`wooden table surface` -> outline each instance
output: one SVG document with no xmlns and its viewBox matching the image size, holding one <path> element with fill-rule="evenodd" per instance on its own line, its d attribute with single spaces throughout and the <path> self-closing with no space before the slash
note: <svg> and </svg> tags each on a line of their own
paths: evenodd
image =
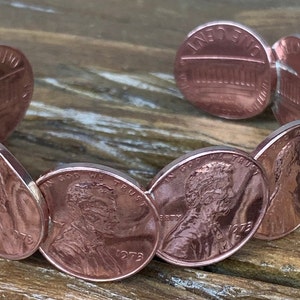
<svg viewBox="0 0 300 300">
<path fill-rule="evenodd" d="M 284 35 L 300 32 L 300 1 L 242 0 L 215 1 L 197 0 L 184 1 L 174 0 L 98 0 L 48 1 L 28 0 L 14 1 L 2 0 L 0 4 L 0 31 L 1 43 L 17 47 L 24 52 L 33 66 L 35 77 L 35 87 L 33 99 L 25 118 L 5 144 L 17 158 L 22 162 L 34 179 L 57 164 L 68 162 L 89 162 L 103 164 L 124 171 L 144 185 L 164 166 L 183 153 L 210 145 L 228 145 L 250 151 L 272 131 L 279 126 L 269 109 L 258 117 L 242 121 L 227 121 L 210 116 L 197 110 L 183 98 L 174 84 L 173 73 L 173 62 L 177 48 L 187 33 L 195 27 L 210 20 L 223 19 L 240 22 L 253 28 L 271 44 Z M 38 253 L 27 259 L 20 261 L 0 260 L 0 298 L 7 299 L 230 299 L 300 299 L 300 231 L 296 231 L 285 238 L 270 242 L 252 240 L 233 256 L 219 263 L 203 268 L 184 268 L 165 263 L 156 258 L 141 272 L 123 281 L 110 283 L 92 283 L 77 279 L 62 273 L 52 266 Z"/>
</svg>

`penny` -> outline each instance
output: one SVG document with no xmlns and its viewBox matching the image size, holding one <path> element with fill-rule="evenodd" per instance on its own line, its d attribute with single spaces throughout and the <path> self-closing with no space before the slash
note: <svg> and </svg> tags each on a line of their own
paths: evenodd
<svg viewBox="0 0 300 300">
<path fill-rule="evenodd" d="M 0 141 L 4 141 L 13 131 L 23 118 L 30 103 L 33 92 L 33 85 L 34 85 L 32 69 L 30 64 L 24 54 L 18 50 L 8 46 L 0 45 Z"/>
<path fill-rule="evenodd" d="M 278 78 L 277 88 L 276 88 L 274 100 L 272 107 L 273 114 L 278 122 L 282 125 L 300 119 L 300 77 L 292 73 L 291 72 L 280 67 Z"/>
<path fill-rule="evenodd" d="M 283 37 L 275 43 L 272 47 L 275 53 L 276 57 L 276 58 L 281 64 L 285 65 L 289 68 L 292 69 L 295 74 L 299 76 L 300 72 L 300 62 L 299 58 L 300 54 L 300 35 L 294 34 L 296 35 L 292 35 Z"/>
<path fill-rule="evenodd" d="M 277 61 L 276 65 L 277 73 L 277 82 L 276 95 L 273 107 L 272 108 L 274 114 L 277 120 L 280 124 L 285 124 L 292 121 L 300 119 L 300 48 L 300 35 L 293 35 L 291 36 L 287 36 L 282 38 L 273 45 L 273 52 L 275 53 Z"/>
<path fill-rule="evenodd" d="M 269 47 L 270 59 L 271 59 L 270 63 L 271 73 L 271 92 L 272 96 L 271 97 L 273 96 L 277 86 L 277 65 L 278 63 L 276 54 L 273 48 Z"/>
<path fill-rule="evenodd" d="M 155 254 L 158 245 L 159 229 L 159 217 L 153 204 L 134 180 L 122 173 L 107 167 L 91 164 L 69 164 L 47 173 L 37 180 L 37 184 L 41 190 L 48 204 L 51 220 L 47 237 L 41 245 L 40 250 L 48 260 L 61 270 L 76 277 L 92 281 L 102 281 L 119 280 L 135 273 L 147 265 Z"/>
<path fill-rule="evenodd" d="M 0 143 L 0 188 L 1 192 L 0 203 L 0 258 L 16 260 L 26 258 L 35 252 L 38 248 L 42 240 L 47 229 L 48 219 L 48 214 L 46 204 L 39 190 L 31 177 L 11 153 Z"/>
<path fill-rule="evenodd" d="M 149 187 L 148 193 L 156 204 L 161 222 L 161 238 L 158 248 L 157 255 L 168 262 L 183 266 L 202 266 L 212 264 L 224 259 L 231 255 L 239 249 L 253 236 L 261 221 L 268 204 L 268 190 L 264 172 L 258 163 L 245 152 L 226 147 L 211 147 L 192 152 L 179 158 L 167 166 L 154 178 Z"/>
<path fill-rule="evenodd" d="M 248 28 L 239 24 L 231 22 L 211 22 L 203 25 L 190 32 L 187 37 L 179 48 L 176 55 L 174 72 L 177 85 L 184 97 L 197 107 L 206 112 L 216 116 L 231 119 L 243 119 L 252 117 L 261 113 L 269 104 L 272 85 L 271 54 L 270 47 L 255 33 Z"/>
<path fill-rule="evenodd" d="M 259 161 L 264 168 L 266 172 L 269 184 L 270 194 L 270 203 L 262 222 L 254 237 L 266 240 L 270 240 L 280 238 L 295 230 L 300 224 L 300 121 L 298 120 L 287 124 L 275 131 L 264 140 L 256 149 L 252 154 L 255 159 Z"/>
</svg>

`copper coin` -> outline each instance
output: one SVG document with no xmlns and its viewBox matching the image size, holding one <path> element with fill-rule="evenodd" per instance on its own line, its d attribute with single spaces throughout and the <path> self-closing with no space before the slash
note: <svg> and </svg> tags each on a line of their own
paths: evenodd
<svg viewBox="0 0 300 300">
<path fill-rule="evenodd" d="M 47 173 L 36 181 L 48 204 L 51 219 L 48 236 L 40 249 L 46 258 L 62 271 L 77 277 L 92 281 L 102 281 L 119 280 L 135 273 L 144 267 L 154 256 L 157 248 L 159 233 L 159 219 L 156 209 L 150 200 L 140 188 L 134 180 L 115 170 L 103 166 L 90 164 L 70 164 Z"/>
<path fill-rule="evenodd" d="M 259 114 L 269 105 L 272 82 L 272 73 L 270 65 L 271 57 L 270 47 L 254 32 L 242 25 L 231 22 L 213 22 L 202 25 L 190 32 L 187 37 L 178 50 L 175 61 L 175 79 L 178 87 L 185 97 L 193 104 L 202 110 L 217 116 L 230 119 L 242 119 L 251 117 Z"/>
<path fill-rule="evenodd" d="M 272 108 L 273 113 L 278 122 L 282 125 L 300 119 L 300 77 L 292 73 L 291 72 L 280 67 L 277 86 L 275 94 L 275 99 Z"/>
<path fill-rule="evenodd" d="M 272 108 L 274 115 L 280 124 L 285 124 L 292 121 L 300 119 L 300 35 L 293 35 L 291 36 L 283 37 L 272 46 L 275 53 L 277 61 L 276 65 L 277 73 L 277 81 L 276 96 L 274 104 Z"/>
<path fill-rule="evenodd" d="M 271 63 L 270 62 L 271 72 L 271 89 L 272 97 L 276 89 L 277 85 L 277 63 L 278 63 L 276 54 L 273 48 L 270 47 L 269 49 L 270 53 Z"/>
<path fill-rule="evenodd" d="M 30 176 L 11 153 L 0 143 L 0 188 L 1 192 L 0 203 L 0 257 L 14 260 L 26 258 L 35 252 L 38 248 L 42 240 L 47 229 L 48 219 L 48 214 L 46 204 L 38 188 Z"/>
<path fill-rule="evenodd" d="M 24 54 L 18 50 L 8 46 L 0 45 L 0 126 L 0 141 L 4 141 L 8 137 L 23 118 L 30 103 L 33 92 L 33 85 L 34 85 L 32 69 L 30 64 Z"/>
<path fill-rule="evenodd" d="M 299 60 L 300 52 L 300 35 L 292 35 L 284 37 L 277 41 L 272 47 L 275 53 L 276 57 L 277 60 L 282 64 L 287 66 L 287 67 L 292 69 L 297 75 L 300 75 L 300 58 Z"/>
<path fill-rule="evenodd" d="M 268 190 L 264 172 L 256 161 L 244 152 L 226 147 L 212 147 L 195 151 L 181 157 L 166 167 L 153 179 L 148 192 L 155 201 L 160 217 L 162 230 L 161 239 L 157 253 L 159 257 L 171 263 L 184 266 L 202 266 L 217 262 L 226 258 L 234 253 L 250 239 L 258 228 L 268 204 Z"/>
<path fill-rule="evenodd" d="M 270 203 L 267 211 L 259 228 L 255 235 L 256 238 L 268 240 L 276 239 L 284 236 L 296 229 L 300 223 L 300 121 L 295 121 L 281 127 L 275 131 L 262 142 L 252 154 L 254 158 L 260 162 L 264 168 L 266 172 L 269 184 L 270 194 Z"/>
</svg>

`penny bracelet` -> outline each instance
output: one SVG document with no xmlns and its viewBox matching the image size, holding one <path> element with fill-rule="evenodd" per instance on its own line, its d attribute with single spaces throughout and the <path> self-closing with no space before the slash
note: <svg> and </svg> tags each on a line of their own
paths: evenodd
<svg viewBox="0 0 300 300">
<path fill-rule="evenodd" d="M 122 279 L 134 274 L 146 266 L 155 255 L 172 264 L 194 267 L 209 265 L 225 259 L 237 251 L 252 237 L 268 240 L 280 238 L 295 230 L 300 225 L 300 120 L 292 120 L 272 133 L 250 154 L 232 147 L 218 146 L 199 149 L 183 155 L 166 166 L 156 175 L 145 189 L 136 181 L 124 173 L 106 166 L 86 163 L 65 164 L 44 174 L 35 182 L 12 154 L 0 143 L 0 183 L 1 195 L 0 202 L 1 230 L 0 257 L 13 260 L 24 259 L 38 250 L 58 269 L 71 275 L 85 280 L 102 282 Z M 215 22 L 204 25 L 192 32 L 177 54 L 175 65 L 175 77 L 178 85 L 186 97 L 194 95 L 197 103 L 206 103 L 204 107 L 217 109 L 222 117 L 237 119 L 231 112 L 248 117 L 254 115 L 253 108 L 264 109 L 267 105 L 263 100 L 268 98 L 273 85 L 272 72 L 276 75 L 277 107 L 284 106 L 287 110 L 278 118 L 285 123 L 289 118 L 287 111 L 298 104 L 294 90 L 285 79 L 293 75 L 296 85 L 298 78 L 295 56 L 287 56 L 276 64 L 276 73 L 270 66 L 271 50 L 262 51 L 261 40 L 246 28 L 231 22 Z M 25 103 L 20 106 L 17 122 L 11 124 L 8 131 L 1 133 L 1 141 L 5 139 L 24 115 L 33 91 L 33 77 L 30 65 L 22 53 L 15 49 L 0 45 L 0 61 L 8 72 L 2 75 L 3 79 L 9 79 L 9 83 L 0 87 L 3 97 Z M 295 109 L 291 117 L 297 116 L 299 110 Z M 300 46 L 292 49 L 291 54 L 299 50 Z M 220 46 L 224 54 L 220 56 Z"/>
<path fill-rule="evenodd" d="M 166 261 L 177 265 L 196 267 L 215 263 L 230 256 L 243 246 L 252 236 L 263 239 L 272 239 L 284 236 L 299 226 L 300 220 L 299 187 L 300 183 L 300 121 L 294 121 L 281 127 L 264 140 L 251 155 L 243 151 L 228 147 L 209 147 L 191 152 L 180 157 L 161 170 L 153 179 L 146 190 L 142 189 L 136 181 L 125 174 L 106 166 L 84 163 L 67 164 L 44 174 L 35 183 L 26 171 L 14 157 L 4 146 L 0 144 L 1 190 L 0 212 L 2 227 L 1 234 L 0 257 L 8 259 L 24 259 L 39 249 L 46 258 L 59 269 L 71 275 L 91 281 L 101 281 L 118 280 L 132 275 L 147 265 L 155 254 Z"/>
</svg>

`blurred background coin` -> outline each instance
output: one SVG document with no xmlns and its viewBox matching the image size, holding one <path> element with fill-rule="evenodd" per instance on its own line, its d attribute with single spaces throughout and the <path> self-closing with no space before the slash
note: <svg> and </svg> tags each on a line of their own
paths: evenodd
<svg viewBox="0 0 300 300">
<path fill-rule="evenodd" d="M 213 115 L 229 119 L 243 119 L 252 117 L 261 113 L 269 105 L 272 86 L 271 53 L 270 47 L 254 32 L 248 28 L 237 23 L 226 21 L 215 21 L 203 25 L 190 32 L 178 50 L 175 60 L 175 79 L 178 87 L 186 99 L 202 110 Z"/>
<path fill-rule="evenodd" d="M 24 54 L 20 51 L 11 47 L 3 45 L 0 45 L 0 141 L 3 142 L 8 137 L 23 118 L 30 103 L 32 97 L 34 84 L 32 68 Z"/>
<path fill-rule="evenodd" d="M 300 119 L 300 35 L 294 35 L 286 36 L 277 41 L 273 46 L 273 53 L 275 54 L 277 75 L 277 81 L 275 99 L 272 109 L 275 116 L 278 122 L 283 125 L 292 121 Z"/>
</svg>

